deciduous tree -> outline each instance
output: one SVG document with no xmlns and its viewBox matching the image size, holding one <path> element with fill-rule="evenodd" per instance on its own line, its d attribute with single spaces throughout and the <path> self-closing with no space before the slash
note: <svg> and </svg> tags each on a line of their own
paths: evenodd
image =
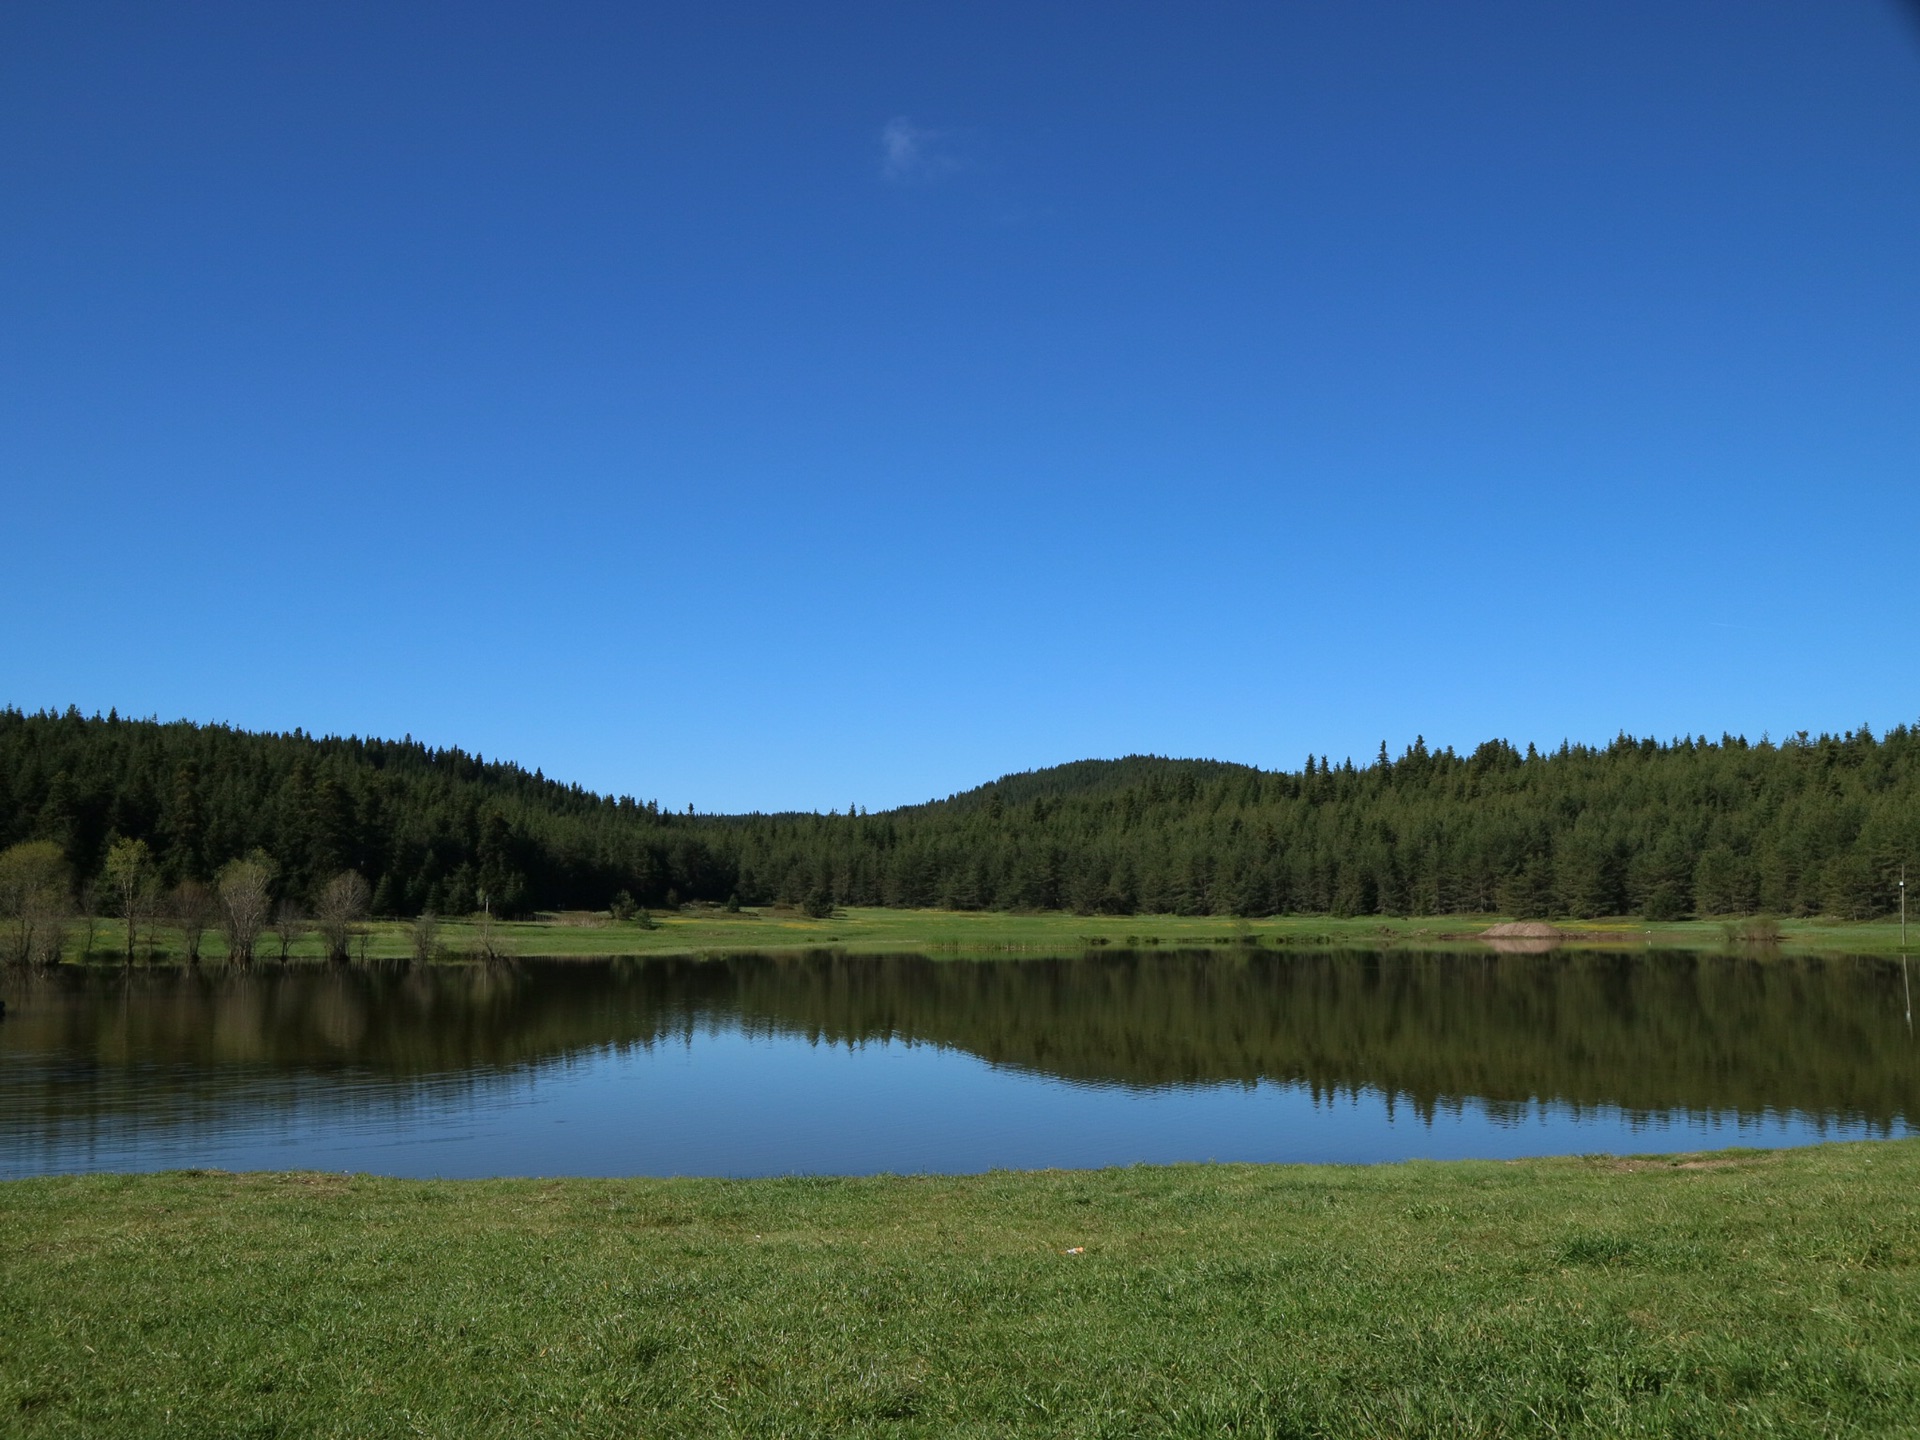
<svg viewBox="0 0 1920 1440">
<path fill-rule="evenodd" d="M 216 881 L 222 924 L 227 940 L 229 961 L 243 965 L 251 963 L 256 945 L 269 920 L 274 863 L 263 851 L 256 850 L 247 858 L 230 862 L 221 868 Z"/>
<path fill-rule="evenodd" d="M 278 942 L 279 958 L 283 961 L 288 959 L 292 947 L 307 930 L 308 924 L 299 907 L 289 898 L 280 900 L 276 910 L 272 928 Z"/>
<path fill-rule="evenodd" d="M 205 933 L 216 911 L 215 898 L 207 886 L 189 877 L 176 885 L 170 897 L 171 914 L 180 931 L 187 960 L 192 964 L 199 961 Z"/>
<path fill-rule="evenodd" d="M 104 878 L 112 893 L 117 909 L 125 924 L 124 960 L 131 964 L 134 954 L 138 921 L 151 911 L 155 897 L 155 872 L 149 847 L 143 839 L 117 839 L 110 847 L 105 861 Z"/>
<path fill-rule="evenodd" d="M 0 852 L 0 951 L 9 962 L 42 965 L 58 963 L 65 932 L 65 919 L 70 907 L 68 867 L 60 846 L 50 840 L 23 842 Z"/>
<path fill-rule="evenodd" d="M 322 889 L 315 907 L 315 923 L 326 946 L 329 959 L 342 963 L 349 958 L 349 947 L 359 923 L 367 914 L 370 891 L 365 879 L 357 872 L 349 870 L 335 875 Z"/>
</svg>

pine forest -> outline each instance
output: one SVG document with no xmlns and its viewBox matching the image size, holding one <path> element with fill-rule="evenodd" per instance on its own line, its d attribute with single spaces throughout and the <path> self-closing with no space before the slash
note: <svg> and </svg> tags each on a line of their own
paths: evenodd
<svg viewBox="0 0 1920 1440">
<path fill-rule="evenodd" d="M 484 907 L 500 915 L 694 902 L 1235 915 L 1500 913 L 1521 917 L 1643 915 L 1652 919 L 1759 913 L 1869 918 L 1896 907 L 1902 866 L 1920 867 L 1920 730 L 1764 739 L 1632 739 L 1541 752 L 1491 740 L 1465 755 L 1416 743 L 1394 758 L 1384 745 L 1368 765 L 1310 756 L 1297 771 L 1138 756 L 1017 774 L 942 800 L 882 812 L 722 815 L 671 813 L 628 796 L 603 796 L 500 761 L 406 741 L 248 733 L 221 726 L 0 709 L 0 850 L 58 863 L 73 896 L 103 889 L 115 845 L 143 841 L 157 884 L 207 883 L 233 862 L 256 861 L 280 904 L 310 905 L 337 876 L 357 874 L 374 915 L 463 914 Z"/>
</svg>

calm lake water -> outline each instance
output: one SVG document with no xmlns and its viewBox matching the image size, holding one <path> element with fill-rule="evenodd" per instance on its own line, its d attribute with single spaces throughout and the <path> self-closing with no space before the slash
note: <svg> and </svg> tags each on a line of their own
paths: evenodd
<svg viewBox="0 0 1920 1440">
<path fill-rule="evenodd" d="M 1920 1120 L 1920 1053 L 1909 1023 L 1902 961 L 1761 961 L 1679 954 L 1505 956 L 1162 951 L 1069 959 L 984 961 L 812 954 L 693 960 L 537 961 L 481 966 L 82 971 L 0 976 L 0 1177 L 92 1170 L 313 1168 L 424 1176 L 946 1172 L 1191 1160 L 1347 1161 L 1679 1150 L 1912 1134 Z"/>
</svg>

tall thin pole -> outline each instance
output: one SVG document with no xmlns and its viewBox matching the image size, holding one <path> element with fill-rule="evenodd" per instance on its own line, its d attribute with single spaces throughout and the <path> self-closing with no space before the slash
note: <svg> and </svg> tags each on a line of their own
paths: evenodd
<svg viewBox="0 0 1920 1440">
<path fill-rule="evenodd" d="M 1902 959 L 1903 988 L 1906 1010 L 1906 1023 L 1911 1037 L 1913 1031 L 1910 983 L 1908 979 L 1907 954 L 1906 887 L 1905 865 L 1903 864 L 1899 884 L 1901 901 Z"/>
</svg>

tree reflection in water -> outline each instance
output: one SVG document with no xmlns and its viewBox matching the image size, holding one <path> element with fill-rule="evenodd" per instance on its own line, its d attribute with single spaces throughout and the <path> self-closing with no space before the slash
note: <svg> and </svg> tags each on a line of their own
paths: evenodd
<svg viewBox="0 0 1920 1440">
<path fill-rule="evenodd" d="M 1468 1102 L 1520 1114 L 1539 1102 L 1657 1116 L 1683 1111 L 1832 1117 L 1884 1133 L 1920 1113 L 1920 1068 L 1903 1015 L 1905 974 L 1889 961 L 1755 960 L 1685 953 L 1512 955 L 1275 953 L 1241 948 L 990 961 L 812 953 L 709 958 L 342 967 L 257 965 L 251 970 L 73 970 L 5 979 L 10 1015 L 0 1026 L 0 1136 L 47 1138 L 114 1113 L 148 1126 L 234 1102 L 240 1085 L 250 1106 L 296 1105 L 318 1079 L 347 1075 L 453 1084 L 593 1052 L 687 1041 L 708 1030 L 734 1030 L 840 1046 L 898 1040 L 959 1049 L 1000 1066 L 1063 1080 L 1138 1088 L 1288 1082 L 1327 1096 L 1373 1089 L 1423 1115 Z"/>
</svg>

